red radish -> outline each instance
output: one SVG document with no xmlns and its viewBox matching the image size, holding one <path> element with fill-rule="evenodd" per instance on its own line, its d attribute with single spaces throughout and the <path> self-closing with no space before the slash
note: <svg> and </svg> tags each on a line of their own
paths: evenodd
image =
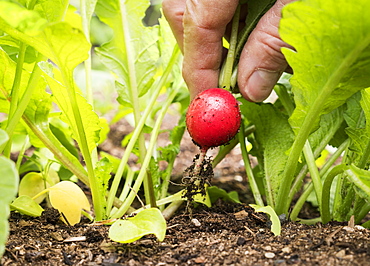
<svg viewBox="0 0 370 266">
<path fill-rule="evenodd" d="M 230 92 L 224 89 L 218 88 L 211 88 L 199 93 L 190 105 L 186 117 L 186 124 L 190 135 L 195 143 L 201 147 L 201 153 L 205 153 L 210 148 L 219 146 L 228 143 L 237 133 L 239 129 L 241 121 L 241 116 L 238 102 Z"/>
</svg>

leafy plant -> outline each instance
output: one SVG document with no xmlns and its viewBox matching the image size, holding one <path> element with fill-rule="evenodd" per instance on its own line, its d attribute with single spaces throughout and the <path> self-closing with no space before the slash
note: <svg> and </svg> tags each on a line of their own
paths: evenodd
<svg viewBox="0 0 370 266">
<path fill-rule="evenodd" d="M 90 205 L 82 192 L 72 181 L 80 181 L 90 188 L 95 221 L 116 219 L 133 210 L 132 204 L 143 188 L 144 202 L 155 208 L 162 202 L 167 204 L 181 196 L 167 198 L 168 183 L 185 126 L 183 120 L 172 130 L 170 138 L 172 143 L 165 147 L 157 147 L 156 140 L 162 132 L 161 127 L 168 109 L 176 104 L 175 113 L 184 110 L 183 104 L 187 104 L 187 92 L 183 85 L 180 73 L 180 51 L 165 20 L 159 19 L 159 25 L 145 26 L 142 21 L 150 1 L 81 1 L 79 13 L 68 1 L 36 1 L 0 1 L 0 28 L 4 34 L 0 37 L 1 82 L 0 110 L 7 115 L 0 125 L 10 137 L 0 143 L 0 150 L 6 158 L 11 156 L 13 136 L 27 135 L 32 146 L 36 149 L 31 157 L 24 156 L 24 149 L 18 156 L 28 161 L 17 166 L 26 174 L 22 180 L 18 198 L 11 205 L 12 209 L 27 215 L 38 216 L 43 210 L 39 205 L 46 193 L 48 202 L 62 213 L 63 221 L 72 225 L 80 221 L 81 212 L 89 217 Z M 93 103 L 91 47 L 90 38 L 90 21 L 95 15 L 113 31 L 113 38 L 94 50 L 102 62 L 111 70 L 115 78 L 115 86 L 124 115 L 135 129 L 125 140 L 125 152 L 121 159 L 98 154 L 97 147 L 103 141 L 107 125 L 94 109 Z M 75 80 L 75 69 L 82 64 L 86 75 L 84 91 L 79 88 Z M 166 223 L 156 219 L 152 222 L 162 231 L 147 233 L 157 233 L 161 240 Z M 139 171 L 133 170 L 128 161 L 133 154 L 138 156 Z M 160 161 L 167 161 L 168 168 L 158 171 Z M 150 215 L 152 208 L 141 210 L 140 215 Z M 112 121 L 122 118 L 122 112 L 118 112 Z M 142 231 L 139 236 L 133 235 L 132 241 L 143 236 Z M 58 178 L 53 180 L 56 171 Z M 133 223 L 140 223 L 137 218 Z"/>
<path fill-rule="evenodd" d="M 109 235 L 113 240 L 126 243 L 134 241 L 147 234 L 155 234 L 160 241 L 164 239 L 166 228 L 165 220 L 186 200 L 185 189 L 172 195 L 168 194 L 168 186 L 185 127 L 185 111 L 189 104 L 188 94 L 181 77 L 181 55 L 169 26 L 162 17 L 149 26 L 143 24 L 145 13 L 150 4 L 148 0 L 130 0 L 80 1 L 78 10 L 66 0 L 0 1 L 0 102 L 1 122 L 0 139 L 0 169 L 8 169 L 2 185 L 2 227 L 0 245 L 0 254 L 4 249 L 9 208 L 30 216 L 39 216 L 43 210 L 39 203 L 45 200 L 60 211 L 66 223 L 74 224 L 80 221 L 81 213 L 98 222 L 112 224 Z M 362 11 L 370 8 L 368 1 L 361 0 L 355 4 L 342 0 L 304 0 L 291 3 L 284 8 L 280 28 L 280 36 L 295 49 L 282 49 L 294 72 L 293 76 L 285 75 L 274 88 L 279 98 L 273 103 L 250 103 L 240 97 L 235 77 L 240 54 L 246 40 L 260 18 L 276 1 L 248 1 L 248 13 L 245 29 L 238 31 L 240 6 L 234 16 L 227 57 L 221 70 L 220 87 L 232 90 L 240 102 L 243 119 L 237 138 L 231 140 L 229 145 L 222 147 L 212 163 L 213 168 L 235 145 L 240 144 L 248 178 L 258 209 L 271 214 L 276 234 L 280 231 L 277 215 L 284 214 L 293 220 L 298 220 L 299 212 L 309 196 L 314 193 L 320 214 L 319 218 L 307 222 L 338 220 L 349 220 L 352 214 L 358 224 L 370 209 L 369 157 L 370 83 L 370 18 Z M 99 115 L 100 104 L 94 107 L 94 61 L 98 57 L 103 66 L 110 71 L 119 106 L 110 119 Z M 121 158 L 99 151 L 98 147 L 106 138 L 108 127 L 121 119 L 126 119 L 134 129 L 123 140 L 124 152 Z M 202 196 L 195 192 L 194 200 L 208 206 L 217 198 L 238 202 L 238 196 L 210 186 Z M 97 41 L 99 34 L 90 26 L 92 21 L 110 29 L 109 40 L 103 36 L 104 42 L 92 47 L 90 36 Z M 175 112 L 179 119 L 169 131 L 163 131 L 162 125 L 170 111 Z M 170 145 L 162 147 L 157 146 L 158 135 L 169 132 Z M 90 204 L 76 183 L 91 190 L 93 215 L 89 212 Z M 324 163 L 318 163 L 319 156 L 327 153 L 328 144 L 336 148 Z M 67 198 L 74 198 L 74 208 L 65 209 L 63 202 Z M 81 88 L 77 84 L 76 75 L 82 71 L 85 75 Z M 10 160 L 10 155 L 15 149 L 19 154 L 15 165 Z M 17 198 L 13 201 L 18 185 L 19 173 L 23 176 Z M 250 156 L 254 156 L 258 163 L 251 165 Z M 33 154 L 25 152 L 32 144 Z M 305 178 L 309 179 L 308 185 L 302 185 Z M 293 198 L 299 195 L 298 199 L 293 206 Z M 137 216 L 126 217 L 131 212 Z M 134 156 L 135 162 L 129 160 Z"/>
<path fill-rule="evenodd" d="M 309 195 L 314 191 L 321 217 L 312 221 L 347 220 L 354 214 L 356 222 L 360 222 L 369 210 L 367 177 L 369 158 L 368 118 L 370 119 L 368 109 L 368 88 L 370 84 L 370 63 L 369 59 L 370 47 L 370 20 L 358 6 L 346 1 L 305 0 L 292 3 L 283 8 L 282 19 L 279 27 L 281 38 L 295 49 L 286 48 L 282 50 L 294 73 L 291 77 L 286 74 L 274 88 L 278 96 L 277 102 L 256 104 L 239 99 L 242 103 L 241 110 L 247 124 L 254 125 L 255 131 L 247 138 L 253 147 L 249 153 L 257 158 L 259 164 L 252 169 L 248 167 L 248 154 L 244 144 L 242 146 L 248 175 L 255 198 L 258 205 L 269 205 L 279 214 L 289 215 L 290 219 L 297 220 L 299 212 Z M 336 148 L 322 167 L 318 167 L 316 161 L 329 144 Z M 331 186 L 334 179 L 336 186 L 334 200 L 330 202 Z M 296 193 L 300 191 L 300 197 L 291 212 L 289 211 Z M 310 177 L 309 184 L 303 188 L 302 183 L 308 172 Z M 241 129 L 239 141 L 243 144 L 245 136 Z M 367 1 L 362 1 L 363 7 L 368 5 Z"/>
</svg>

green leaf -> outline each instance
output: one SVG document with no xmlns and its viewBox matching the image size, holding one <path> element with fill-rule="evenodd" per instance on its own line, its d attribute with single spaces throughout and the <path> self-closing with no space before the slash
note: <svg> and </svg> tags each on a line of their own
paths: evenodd
<svg viewBox="0 0 370 266">
<path fill-rule="evenodd" d="M 370 89 L 365 89 L 356 94 L 348 100 L 347 105 L 347 109 L 345 113 L 345 119 L 348 126 L 345 131 L 352 141 L 349 149 L 357 154 L 356 158 L 352 158 L 352 163 L 357 162 L 359 158 L 364 155 L 370 140 L 370 124 L 366 122 L 370 120 Z"/>
<path fill-rule="evenodd" d="M 280 235 L 281 231 L 281 225 L 280 220 L 273 208 L 270 206 L 259 206 L 254 204 L 250 204 L 251 207 L 257 212 L 262 212 L 268 215 L 269 215 L 271 223 L 271 230 L 274 234 L 276 236 Z"/>
<path fill-rule="evenodd" d="M 349 170 L 346 171 L 348 179 L 356 186 L 358 194 L 367 201 L 370 202 L 370 173 L 368 170 L 364 170 L 357 167 L 353 165 L 351 165 Z"/>
<path fill-rule="evenodd" d="M 166 231 L 166 222 L 161 212 L 156 208 L 150 208 L 143 210 L 133 217 L 125 220 L 118 220 L 110 227 L 109 232 L 109 238 L 114 241 L 122 243 L 130 243 L 135 241 L 146 235 L 151 234 L 155 235 L 159 241 L 163 241 L 165 237 Z"/>
<path fill-rule="evenodd" d="M 17 4 L 5 1 L 0 1 L 0 17 L 6 21 L 12 27 L 26 34 L 33 36 L 40 34 L 46 25 L 47 21 L 43 18 L 42 18 L 38 12 L 26 9 Z"/>
<path fill-rule="evenodd" d="M 63 120 L 71 127 L 73 133 L 72 137 L 77 140 L 78 143 L 81 144 L 80 133 L 77 120 L 76 121 L 72 103 L 66 95 L 68 88 L 61 83 L 58 79 L 58 76 L 60 79 L 60 74 L 55 69 L 55 78 L 51 77 L 49 72 L 49 75 L 45 75 L 47 81 L 53 93 L 53 100 L 58 104 L 59 108 L 63 111 L 62 116 Z M 77 88 L 76 89 L 75 95 L 78 107 L 82 120 L 82 125 L 84 129 L 88 146 L 90 152 L 95 149 L 99 140 L 100 129 L 101 130 L 99 117 L 92 109 L 92 107 L 87 101 L 81 94 Z M 44 67 L 43 68 L 44 71 L 48 71 Z"/>
<path fill-rule="evenodd" d="M 22 178 L 20 183 L 19 186 L 19 193 L 18 191 L 19 196 L 21 196 L 25 195 L 31 197 L 31 198 L 39 193 L 48 187 L 50 187 L 50 185 L 48 186 L 41 173 L 29 172 Z M 41 196 L 34 200 L 38 204 L 39 204 L 45 199 L 46 195 L 44 194 Z"/>
<path fill-rule="evenodd" d="M 117 80 L 123 89 L 119 90 L 120 97 L 133 105 L 131 92 L 136 86 L 139 97 L 143 95 L 148 91 L 148 84 L 151 82 L 156 71 L 156 62 L 159 56 L 157 44 L 158 38 L 158 26 L 152 27 L 145 27 L 142 22 L 146 10 L 150 4 L 148 0 L 129 0 L 124 2 L 116 0 L 108 0 L 106 1 L 98 1 L 96 8 L 96 12 L 99 18 L 113 29 L 114 33 L 113 39 L 109 42 L 96 49 L 97 53 L 104 64 L 116 74 Z"/>
<path fill-rule="evenodd" d="M 85 36 L 82 31 L 73 27 L 68 22 L 61 22 L 45 24 L 42 31 L 38 34 L 33 36 L 25 34 L 25 33 L 14 28 L 11 23 L 12 21 L 10 17 L 5 16 L 5 17 L 0 14 L 0 28 L 15 39 L 33 47 L 56 64 L 63 70 L 70 73 L 77 65 L 88 58 L 88 52 L 90 48 L 90 44 L 86 40 Z M 28 9 L 17 9 L 13 10 L 12 17 L 21 17 L 23 12 Z M 45 21 L 43 18 L 39 17 L 39 21 Z M 28 11 L 31 12 L 38 13 L 35 11 Z"/>
<path fill-rule="evenodd" d="M 44 210 L 42 207 L 29 196 L 27 195 L 22 195 L 20 196 L 14 200 L 10 206 L 12 210 L 18 211 L 19 213 L 33 217 L 37 217 L 41 216 L 41 215 Z"/>
<path fill-rule="evenodd" d="M 256 129 L 254 133 L 258 146 L 259 151 L 263 153 L 263 161 L 258 163 L 262 163 L 265 175 L 264 181 L 265 185 L 269 192 L 268 201 L 269 205 L 274 206 L 276 197 L 281 184 L 282 175 L 284 171 L 288 157 L 287 152 L 290 148 L 293 142 L 294 135 L 289 124 L 286 116 L 285 116 L 271 104 L 259 104 L 251 103 L 243 99 L 238 99 L 243 103 L 240 107 L 242 113 L 249 122 L 255 125 Z"/>
<path fill-rule="evenodd" d="M 65 15 L 64 11 L 66 10 L 66 6 L 68 5 L 69 1 L 67 0 L 51 0 L 53 1 L 47 0 L 38 0 L 34 8 L 35 12 L 36 11 L 44 18 L 49 22 L 58 22 L 62 20 L 64 15 Z"/>
<path fill-rule="evenodd" d="M 315 154 L 318 156 L 321 152 L 326 147 L 329 142 L 333 137 L 342 124 L 344 119 L 343 120 L 344 107 L 339 107 L 331 112 L 322 116 L 320 122 L 320 127 L 314 132 L 310 135 L 309 139 L 310 145 Z"/>
<path fill-rule="evenodd" d="M 223 189 L 219 188 L 215 186 L 208 187 L 208 191 L 210 199 L 212 204 L 218 200 L 218 199 L 222 199 L 224 201 L 239 203 L 241 203 L 239 199 L 238 193 L 235 191 L 227 192 Z"/>
<path fill-rule="evenodd" d="M 279 191 L 276 208 L 277 213 L 287 213 L 289 207 L 285 199 L 289 192 L 301 153 L 309 135 L 318 127 L 321 116 L 330 112 L 345 103 L 348 98 L 358 91 L 370 85 L 370 17 L 362 11 L 370 8 L 370 1 L 362 0 L 354 4 L 344 0 L 308 0 L 292 2 L 283 8 L 279 31 L 281 37 L 287 44 L 291 45 L 294 49 L 283 48 L 282 51 L 287 61 L 294 71 L 294 76 L 290 79 L 296 107 L 289 121 L 296 136 L 289 155 L 284 172 L 283 185 Z"/>
<path fill-rule="evenodd" d="M 290 120 L 293 130 L 297 133 L 303 124 L 309 129 L 307 134 L 315 128 L 322 114 L 327 113 L 341 105 L 354 93 L 370 85 L 370 18 L 363 10 L 370 8 L 370 1 L 362 0 L 355 3 L 343 0 L 308 0 L 294 2 L 284 7 L 280 28 L 280 35 L 284 41 L 294 47 L 294 51 L 286 48 L 282 50 L 289 64 L 294 69 L 294 75 L 291 79 L 292 88 L 296 104 L 296 108 Z"/>
<path fill-rule="evenodd" d="M 15 197 L 18 189 L 19 177 L 14 163 L 10 159 L 0 156 L 0 167 L 1 171 L 0 186 L 0 196 L 1 194 L 0 201 L 0 256 L 1 258 L 5 250 L 5 245 L 9 232 L 8 222 L 8 218 L 10 213 L 9 205 Z M 0 129 L 1 134 L 4 139 L 4 131 Z"/>
</svg>

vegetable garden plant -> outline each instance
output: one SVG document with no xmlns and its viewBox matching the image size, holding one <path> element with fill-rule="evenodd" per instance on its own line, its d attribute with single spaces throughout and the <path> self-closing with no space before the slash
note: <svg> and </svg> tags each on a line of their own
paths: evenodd
<svg viewBox="0 0 370 266">
<path fill-rule="evenodd" d="M 355 3 L 342 0 L 301 0 L 285 6 L 279 30 L 283 40 L 295 49 L 284 48 L 283 52 L 294 74 L 284 74 L 274 89 L 278 97 L 274 103 L 252 103 L 240 98 L 235 80 L 240 52 L 251 31 L 261 16 L 275 1 L 267 0 L 257 1 L 249 0 L 246 27 L 238 32 L 239 7 L 234 17 L 230 42 L 223 42 L 229 51 L 220 73 L 220 88 L 232 91 L 240 104 L 242 120 L 237 136 L 221 147 L 217 156 L 211 162 L 203 149 L 190 170 L 198 186 L 189 197 L 185 189 L 171 195 L 168 191 L 171 174 L 185 128 L 185 114 L 189 103 L 188 94 L 181 77 L 181 55 L 166 21 L 161 17 L 154 26 L 144 25 L 143 19 L 150 4 L 148 0 L 83 0 L 79 1 L 47 0 L 0 1 L 0 105 L 1 119 L 0 142 L 0 167 L 2 175 L 0 182 L 0 253 L 3 253 L 8 232 L 7 221 L 10 210 L 33 216 L 41 216 L 43 203 L 59 210 L 65 223 L 73 225 L 79 222 L 82 213 L 93 221 L 111 226 L 109 236 L 112 240 L 125 243 L 134 241 L 147 234 L 155 234 L 159 240 L 164 240 L 166 229 L 165 217 L 170 215 L 186 200 L 194 200 L 211 206 L 210 193 L 221 195 L 231 200 L 238 200 L 203 182 L 202 165 L 212 163 L 213 168 L 236 145 L 240 145 L 248 179 L 255 201 L 255 210 L 268 212 L 277 225 L 277 215 L 308 223 L 349 220 L 352 216 L 359 224 L 370 210 L 370 175 L 368 170 L 370 150 L 370 73 L 370 19 L 365 10 L 370 10 L 370 1 L 360 0 Z M 119 105 L 108 122 L 93 94 L 94 77 L 97 72 L 94 63 L 96 54 L 112 75 Z M 120 119 L 129 120 L 134 129 L 123 141 L 125 151 L 120 159 L 97 150 L 98 146 L 106 139 L 109 126 Z M 161 126 L 168 112 L 175 112 L 179 118 L 171 129 L 170 144 L 164 147 L 157 147 L 158 136 L 163 132 Z M 95 30 L 91 23 L 99 19 L 111 33 L 109 40 L 92 49 Z M 320 216 L 311 220 L 299 219 L 300 208 L 308 200 L 319 208 Z M 76 183 L 77 179 L 90 188 L 92 202 L 88 201 L 84 193 Z M 76 71 L 83 67 L 84 83 L 77 85 Z M 141 209 L 133 209 L 133 203 L 137 196 L 144 202 Z M 137 166 L 127 163 L 133 154 L 137 157 Z M 161 161 L 167 162 L 165 170 L 158 167 Z M 135 217 L 124 218 L 129 213 L 138 213 Z M 11 154 L 17 154 L 15 162 L 9 159 Z M 251 165 L 250 156 L 255 157 L 256 164 Z M 159 4 L 153 10 L 160 12 Z M 26 152 L 32 146 L 33 153 Z"/>
</svg>

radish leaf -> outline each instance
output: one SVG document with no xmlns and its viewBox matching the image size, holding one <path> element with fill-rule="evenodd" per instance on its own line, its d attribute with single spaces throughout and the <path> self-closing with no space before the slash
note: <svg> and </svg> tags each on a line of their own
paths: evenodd
<svg viewBox="0 0 370 266">
<path fill-rule="evenodd" d="M 141 211 L 133 217 L 128 218 L 124 220 L 118 220 L 110 227 L 109 232 L 109 238 L 116 242 L 125 243 L 130 243 L 135 241 L 146 235 L 151 234 L 155 235 L 159 241 L 163 241 L 165 237 L 166 231 L 166 222 L 161 212 L 156 208 L 149 208 Z"/>
</svg>

